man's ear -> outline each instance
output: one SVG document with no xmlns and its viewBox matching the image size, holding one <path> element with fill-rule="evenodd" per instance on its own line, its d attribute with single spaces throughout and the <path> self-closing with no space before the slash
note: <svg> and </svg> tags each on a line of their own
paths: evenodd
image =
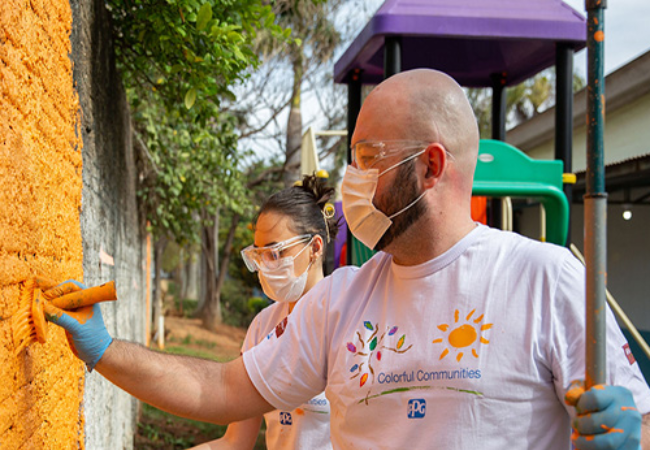
<svg viewBox="0 0 650 450">
<path fill-rule="evenodd" d="M 439 143 L 431 143 L 424 153 L 426 157 L 427 169 L 424 179 L 425 188 L 433 187 L 437 182 L 442 174 L 447 161 L 448 156 L 444 147 Z"/>
</svg>

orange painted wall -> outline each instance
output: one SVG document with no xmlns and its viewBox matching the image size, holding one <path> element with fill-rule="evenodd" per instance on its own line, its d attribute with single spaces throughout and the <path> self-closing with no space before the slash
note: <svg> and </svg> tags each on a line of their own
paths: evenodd
<svg viewBox="0 0 650 450">
<path fill-rule="evenodd" d="M 19 298 L 19 283 L 31 274 L 41 273 L 53 279 L 82 278 L 82 247 L 79 216 L 81 205 L 82 171 L 81 142 L 75 131 L 79 118 L 78 99 L 73 85 L 70 36 L 72 17 L 68 0 L 0 0 L 0 448 L 4 450 L 21 448 L 56 449 L 84 448 L 84 425 L 81 404 L 84 386 L 84 366 L 71 354 L 62 330 L 55 326 L 49 326 L 48 342 L 30 346 L 18 356 L 14 355 L 10 317 L 16 310 Z"/>
</svg>

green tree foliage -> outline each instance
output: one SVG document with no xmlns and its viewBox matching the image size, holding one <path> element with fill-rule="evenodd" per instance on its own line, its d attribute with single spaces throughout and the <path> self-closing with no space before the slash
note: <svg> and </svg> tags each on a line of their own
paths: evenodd
<svg viewBox="0 0 650 450">
<path fill-rule="evenodd" d="M 156 310 L 159 315 L 162 309 L 159 269 L 165 242 L 171 240 L 181 244 L 201 241 L 220 208 L 233 209 L 237 213 L 245 209 L 248 203 L 239 164 L 235 118 L 220 108 L 221 99 L 235 100 L 231 88 L 246 77 L 248 69 L 257 67 L 259 60 L 254 44 L 261 29 L 280 42 L 289 42 L 290 31 L 278 26 L 271 8 L 262 0 L 107 0 L 106 5 L 111 13 L 115 51 L 132 111 L 135 147 L 140 150 L 140 185 L 138 191 L 145 216 L 156 239 L 154 254 L 156 259 Z M 214 297 L 214 278 L 205 277 L 210 283 L 207 296 Z M 214 254 L 211 254 L 212 267 L 208 273 L 215 273 Z M 204 253 L 214 252 L 214 246 L 207 249 L 204 244 Z"/>
<path fill-rule="evenodd" d="M 271 7 L 258 0 L 108 0 L 107 5 L 112 13 L 116 55 L 127 85 L 142 90 L 153 90 L 159 94 L 156 98 L 167 100 L 170 106 L 192 108 L 198 100 L 211 100 L 217 102 L 221 96 L 233 97 L 230 89 L 233 83 L 244 78 L 247 67 L 257 64 L 258 60 L 252 45 L 260 29 L 280 40 L 287 40 L 290 31 L 283 31 L 276 23 Z"/>
<path fill-rule="evenodd" d="M 506 116 L 509 127 L 513 127 L 542 112 L 555 103 L 555 86 L 556 78 L 554 68 L 550 68 L 517 85 L 507 88 L 506 93 Z M 473 88 L 466 91 L 478 121 L 481 138 L 491 138 L 491 116 L 492 94 L 491 89 L 479 89 Z M 585 81 L 577 74 L 573 75 L 573 93 L 585 87 Z"/>
<path fill-rule="evenodd" d="M 140 194 L 151 229 L 156 236 L 166 236 L 178 242 L 198 241 L 202 218 L 211 221 L 218 206 L 240 209 L 246 205 L 236 148 L 237 139 L 234 118 L 220 110 L 221 98 L 234 98 L 230 87 L 245 78 L 247 68 L 256 67 L 259 61 L 253 46 L 260 29 L 280 40 L 287 40 L 290 32 L 276 25 L 271 7 L 258 0 L 108 0 L 107 5 L 112 15 L 117 63 L 122 72 L 132 110 L 137 145 L 141 148 L 148 169 L 142 170 Z"/>
</svg>

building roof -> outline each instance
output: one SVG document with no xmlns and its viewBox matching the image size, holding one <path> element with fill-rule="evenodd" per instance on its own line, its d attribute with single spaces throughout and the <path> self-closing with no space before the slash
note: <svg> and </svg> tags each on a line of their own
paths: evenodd
<svg viewBox="0 0 650 450">
<path fill-rule="evenodd" d="M 605 77 L 607 112 L 609 114 L 650 92 L 650 52 L 647 52 L 634 60 Z M 554 138 L 555 126 L 555 107 L 551 107 L 540 114 L 517 126 L 507 132 L 507 142 L 525 152 L 530 150 Z M 574 94 L 573 107 L 573 128 L 585 125 L 587 101 L 587 90 L 585 88 Z"/>
<path fill-rule="evenodd" d="M 584 17 L 560 0 L 387 0 L 335 64 L 334 77 L 337 83 L 346 83 L 354 70 L 360 70 L 363 84 L 377 84 L 383 79 L 384 41 L 387 36 L 400 36 L 402 44 L 402 70 L 426 67 L 438 69 L 451 75 L 462 85 L 470 87 L 492 86 L 491 75 L 506 73 L 506 85 L 516 84 L 555 64 L 556 42 L 567 42 L 577 51 L 585 46 L 586 26 Z"/>
</svg>

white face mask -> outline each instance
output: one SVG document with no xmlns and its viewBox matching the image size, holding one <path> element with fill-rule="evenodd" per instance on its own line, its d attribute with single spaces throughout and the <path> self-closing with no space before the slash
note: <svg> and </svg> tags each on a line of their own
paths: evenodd
<svg viewBox="0 0 650 450">
<path fill-rule="evenodd" d="M 341 190 L 343 205 L 343 210 L 347 223 L 355 237 L 370 249 L 374 248 L 386 231 L 392 225 L 392 219 L 406 211 L 421 199 L 426 191 L 419 196 L 412 202 L 401 210 L 388 217 L 374 206 L 373 201 L 379 177 L 393 169 L 417 157 L 426 151 L 425 149 L 390 167 L 380 174 L 378 169 L 361 170 L 353 166 L 348 166 L 343 179 Z"/>
<path fill-rule="evenodd" d="M 296 257 L 306 249 L 311 247 L 311 240 L 298 254 L 280 259 L 278 266 L 273 269 L 261 269 L 258 273 L 259 279 L 264 292 L 268 297 L 277 302 L 286 302 L 291 303 L 297 301 L 301 296 L 305 288 L 309 269 L 311 266 L 311 261 L 306 270 L 299 276 L 295 276 L 294 265 L 294 261 Z"/>
</svg>

